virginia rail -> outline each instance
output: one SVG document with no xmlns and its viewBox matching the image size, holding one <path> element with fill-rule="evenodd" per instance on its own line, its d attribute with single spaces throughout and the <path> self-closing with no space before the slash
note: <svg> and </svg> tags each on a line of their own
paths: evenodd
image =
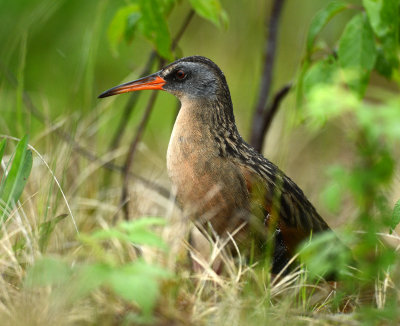
<svg viewBox="0 0 400 326">
<path fill-rule="evenodd" d="M 192 56 L 177 60 L 152 75 L 114 87 L 101 94 L 100 98 L 138 90 L 164 90 L 176 96 L 181 101 L 181 107 L 174 125 L 167 152 L 167 169 L 178 199 L 186 215 L 203 226 L 207 221 L 219 237 L 224 238 L 238 228 L 235 238 L 243 255 L 262 256 L 268 239 L 274 239 L 272 273 L 278 273 L 293 255 L 298 244 L 313 233 L 330 229 L 298 186 L 275 165 L 265 158 L 242 139 L 236 127 L 229 89 L 223 73 L 215 63 L 203 56 Z"/>
</svg>

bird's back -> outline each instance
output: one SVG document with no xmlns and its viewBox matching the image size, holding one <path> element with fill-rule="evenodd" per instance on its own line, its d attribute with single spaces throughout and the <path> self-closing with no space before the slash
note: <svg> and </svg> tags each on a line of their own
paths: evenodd
<svg viewBox="0 0 400 326">
<path fill-rule="evenodd" d="M 237 131 L 235 126 L 231 126 L 221 135 L 215 137 L 221 148 L 221 155 L 232 161 L 238 166 L 245 181 L 251 202 L 250 207 L 262 207 L 263 222 L 265 227 L 271 227 L 279 231 L 289 252 L 293 253 L 300 242 L 309 236 L 311 232 L 316 233 L 330 229 L 300 188 L 274 164 L 264 157 L 242 139 Z"/>
</svg>

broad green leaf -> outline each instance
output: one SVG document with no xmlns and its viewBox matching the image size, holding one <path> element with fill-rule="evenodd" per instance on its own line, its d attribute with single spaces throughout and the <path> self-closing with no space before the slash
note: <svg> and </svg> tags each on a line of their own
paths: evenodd
<svg viewBox="0 0 400 326">
<path fill-rule="evenodd" d="M 307 96 L 307 104 L 305 107 L 308 121 L 311 128 L 317 130 L 323 126 L 327 121 L 335 118 L 346 112 L 356 110 L 360 104 L 360 101 L 354 93 L 346 89 L 339 83 L 336 81 L 332 84 L 319 84 L 311 89 L 311 90 Z"/>
<path fill-rule="evenodd" d="M 360 13 L 352 18 L 348 23 L 339 41 L 338 55 L 339 57 L 339 63 L 345 74 L 346 81 L 351 88 L 356 91 L 359 96 L 363 95 L 367 85 L 370 73 L 375 64 L 377 53 L 373 32 L 364 14 Z"/>
<path fill-rule="evenodd" d="M 149 230 L 149 227 L 157 225 L 165 225 L 165 219 L 161 218 L 153 217 L 143 218 L 132 221 L 120 223 L 117 227 L 109 229 L 103 229 L 92 233 L 87 237 L 93 240 L 107 240 L 115 238 L 125 242 L 137 244 L 142 245 L 147 245 L 157 247 L 162 249 L 166 249 L 167 247 L 165 243 L 160 236 L 153 232 Z"/>
<path fill-rule="evenodd" d="M 382 52 L 379 53 L 378 59 L 376 65 L 377 71 L 387 78 L 391 77 L 393 70 L 398 69 L 399 65 L 399 60 L 397 54 L 398 50 L 399 28 L 399 0 L 363 0 L 363 4 L 365 8 L 371 25 L 374 32 L 380 40 Z"/>
<path fill-rule="evenodd" d="M 335 233 L 327 231 L 314 236 L 311 240 L 302 245 L 299 251 L 301 261 L 305 264 L 312 278 L 322 277 L 332 275 L 344 277 L 349 274 L 348 266 L 352 259 L 352 253 L 337 237 Z"/>
<path fill-rule="evenodd" d="M 339 211 L 342 201 L 344 194 L 343 189 L 346 189 L 347 187 L 348 172 L 340 165 L 331 165 L 327 171 L 329 178 L 329 182 L 326 187 L 322 192 L 321 196 L 326 206 L 331 212 L 336 213 Z"/>
<path fill-rule="evenodd" d="M 58 259 L 48 258 L 43 258 L 36 261 L 34 265 L 29 269 L 24 283 L 28 286 L 32 286 L 37 285 L 41 286 L 62 284 L 70 280 L 72 273 L 71 268 L 68 263 L 62 261 Z"/>
<path fill-rule="evenodd" d="M 115 293 L 126 300 L 135 302 L 141 309 L 144 315 L 150 315 L 156 303 L 156 301 L 159 295 L 159 290 L 157 281 L 144 275 L 137 275 L 124 270 L 115 270 L 109 280 L 111 286 Z"/>
<path fill-rule="evenodd" d="M 319 61 L 310 68 L 306 73 L 304 77 L 303 86 L 304 92 L 306 96 L 312 89 L 320 84 L 329 84 L 334 82 L 336 76 L 338 71 L 338 67 L 336 61 L 332 58 L 329 58 Z"/>
<path fill-rule="evenodd" d="M 371 25 L 374 31 L 378 37 L 383 37 L 394 32 L 397 26 L 398 29 L 399 15 L 399 0 L 363 0 L 363 4 L 365 8 Z"/>
<path fill-rule="evenodd" d="M 11 167 L 7 176 L 5 180 L 2 184 L 0 188 L 0 200 L 4 202 L 8 206 L 13 203 L 17 202 L 24 188 L 30 173 L 32 165 L 32 152 L 29 150 L 27 150 L 28 141 L 28 137 L 24 136 L 17 145 Z"/>
<path fill-rule="evenodd" d="M 140 23 L 140 20 L 142 16 L 140 12 L 132 12 L 127 18 L 127 20 L 125 30 L 125 40 L 128 42 L 132 40 L 134 38 L 136 30 L 137 30 Z"/>
<path fill-rule="evenodd" d="M 100 287 L 106 283 L 113 272 L 113 268 L 106 264 L 102 263 L 96 263 L 92 264 L 86 264 L 78 267 L 76 272 L 78 276 L 74 278 L 71 286 L 74 286 L 75 293 L 78 297 L 82 297 L 88 294 L 92 291 Z"/>
<path fill-rule="evenodd" d="M 389 78 L 392 76 L 392 72 L 396 65 L 393 66 L 386 57 L 384 51 L 380 48 L 377 53 L 377 58 L 375 66 L 375 68 L 381 75 L 387 77 L 385 78 Z"/>
<path fill-rule="evenodd" d="M 122 241 L 129 242 L 129 238 L 126 234 L 115 228 L 110 228 L 112 229 L 103 229 L 96 231 L 89 235 L 87 236 L 90 238 L 94 240 L 102 240 L 117 239 Z"/>
<path fill-rule="evenodd" d="M 343 190 L 338 183 L 332 183 L 324 189 L 321 195 L 323 200 L 323 201 L 328 209 L 333 213 L 338 213 L 341 205 L 343 193 Z"/>
<path fill-rule="evenodd" d="M 141 0 L 139 2 L 142 15 L 140 23 L 141 32 L 156 48 L 158 53 L 163 57 L 168 59 L 172 59 L 171 44 L 171 39 L 166 19 L 164 15 L 163 4 L 163 0 Z"/>
<path fill-rule="evenodd" d="M 153 232 L 149 231 L 144 228 L 143 229 L 139 229 L 132 231 L 128 233 L 128 237 L 131 242 L 137 244 L 146 245 L 156 247 L 161 249 L 165 249 L 168 247 L 167 246 L 163 240 L 158 235 Z"/>
<path fill-rule="evenodd" d="M 157 247 L 162 249 L 166 249 L 167 247 L 165 243 L 160 236 L 153 232 L 148 229 L 151 226 L 157 226 L 165 225 L 166 222 L 164 218 L 151 217 L 147 217 L 128 222 L 122 222 L 118 227 L 122 229 L 127 232 L 127 235 L 130 241 L 134 243 L 139 244 L 147 245 Z"/>
<path fill-rule="evenodd" d="M 149 264 L 141 260 L 139 260 L 131 264 L 123 266 L 119 269 L 115 269 L 109 279 L 110 285 L 116 293 L 127 300 L 134 300 L 142 310 L 144 315 L 150 315 L 156 303 L 156 301 L 159 295 L 159 291 L 158 280 L 168 278 L 172 276 L 170 273 L 162 268 Z"/>
<path fill-rule="evenodd" d="M 111 49 L 114 54 L 117 54 L 117 49 L 118 43 L 122 41 L 126 35 L 133 37 L 134 31 L 136 26 L 135 24 L 139 19 L 141 15 L 140 8 L 138 4 L 130 4 L 119 9 L 113 18 L 108 28 L 107 34 Z M 136 17 L 136 21 L 132 20 L 132 17 Z"/>
<path fill-rule="evenodd" d="M 307 39 L 307 50 L 309 55 L 312 50 L 313 45 L 315 39 L 318 34 L 329 21 L 337 14 L 348 8 L 348 4 L 342 1 L 332 1 L 324 8 L 317 13 L 312 20 L 309 29 Z"/>
<path fill-rule="evenodd" d="M 400 200 L 398 200 L 395 205 L 393 210 L 391 223 L 390 228 L 390 233 L 391 235 L 393 231 L 397 226 L 400 222 Z"/>
<path fill-rule="evenodd" d="M 157 217 L 144 217 L 139 219 L 138 219 L 127 222 L 123 222 L 118 225 L 121 229 L 128 231 L 131 231 L 140 228 L 152 226 L 162 226 L 166 224 L 166 222 L 165 218 Z"/>
<path fill-rule="evenodd" d="M 227 20 L 227 16 L 220 3 L 219 0 L 190 0 L 191 5 L 198 15 L 212 22 L 218 27 L 220 27 L 220 20 L 226 25 L 228 21 Z"/>
</svg>

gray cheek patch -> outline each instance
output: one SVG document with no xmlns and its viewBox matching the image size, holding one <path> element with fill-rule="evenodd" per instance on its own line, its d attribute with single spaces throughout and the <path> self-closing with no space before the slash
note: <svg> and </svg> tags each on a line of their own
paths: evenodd
<svg viewBox="0 0 400 326">
<path fill-rule="evenodd" d="M 172 84 L 168 88 L 168 83 L 164 88 L 164 89 L 181 99 L 183 96 L 189 99 L 206 99 L 211 100 L 216 99 L 218 90 L 218 74 L 210 67 L 205 64 L 198 62 L 184 62 L 169 66 L 168 66 L 162 71 L 162 75 L 168 78 Z M 178 69 L 186 70 L 187 75 L 186 79 L 179 81 L 173 75 Z"/>
</svg>

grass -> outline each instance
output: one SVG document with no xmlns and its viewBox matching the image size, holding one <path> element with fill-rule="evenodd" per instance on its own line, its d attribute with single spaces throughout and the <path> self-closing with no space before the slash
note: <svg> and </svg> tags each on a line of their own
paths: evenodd
<svg viewBox="0 0 400 326">
<path fill-rule="evenodd" d="M 210 260 L 198 256 L 184 239 L 191 224 L 183 218 L 174 203 L 137 182 L 131 182 L 132 200 L 130 204 L 136 218 L 148 215 L 163 216 L 167 222 L 165 226 L 151 229 L 168 244 L 168 251 L 158 249 L 151 245 L 140 245 L 145 262 L 155 264 L 170 272 L 175 276 L 157 282 L 161 287 L 152 319 L 141 320 L 138 305 L 106 285 L 91 290 L 82 295 L 78 294 L 84 285 L 75 282 L 77 276 L 63 277 L 77 266 L 93 266 L 97 264 L 108 264 L 113 271 L 138 260 L 137 247 L 115 236 L 95 245 L 88 239 L 101 230 L 115 230 L 114 220 L 120 209 L 119 203 L 120 189 L 118 185 L 118 175 L 113 175 L 117 186 L 104 188 L 100 181 L 104 172 L 98 164 L 85 161 L 66 144 L 58 143 L 50 155 L 35 155 L 31 176 L 21 200 L 1 226 L 0 253 L 0 268 L 2 277 L 0 281 L 0 323 L 4 325 L 31 325 L 140 324 L 146 321 L 156 325 L 254 325 L 270 323 L 281 325 L 293 324 L 298 325 L 363 325 L 369 309 L 376 311 L 387 306 L 387 302 L 400 295 L 396 283 L 396 271 L 388 272 L 369 289 L 355 288 L 354 293 L 342 292 L 340 284 L 332 284 L 311 279 L 306 269 L 298 267 L 288 275 L 272 279 L 266 270 L 267 266 L 247 266 L 229 256 L 221 243 L 212 243 Z M 52 259 L 62 265 L 45 264 L 40 274 L 42 279 L 29 286 L 32 268 L 45 258 Z M 226 272 L 219 276 L 212 269 L 213 259 L 222 259 Z M 195 261 L 203 267 L 198 271 L 193 271 L 187 258 L 187 249 L 192 254 Z M 382 324 L 394 317 L 389 315 L 377 318 Z M 43 229 L 51 220 L 55 224 L 44 233 Z M 93 273 L 91 279 L 101 278 L 101 273 Z M 391 238 L 398 245 L 400 239 L 392 234 Z M 43 235 L 49 238 L 43 247 Z M 80 232 L 75 230 L 75 222 Z"/>
<path fill-rule="evenodd" d="M 30 146 L 34 154 L 32 171 L 20 200 L 1 226 L 0 253 L 0 324 L 8 325 L 89 325 L 129 325 L 149 324 L 161 325 L 255 325 L 272 323 L 278 325 L 338 325 L 391 324 L 398 320 L 397 304 L 400 293 L 397 285 L 400 276 L 397 271 L 398 259 L 393 259 L 392 267 L 380 272 L 374 272 L 363 281 L 363 274 L 348 278 L 336 284 L 313 278 L 312 273 L 303 266 L 299 266 L 285 276 L 272 278 L 263 264 L 245 265 L 240 256 L 234 260 L 224 248 L 227 243 L 212 243 L 206 260 L 193 250 L 187 242 L 188 231 L 193 226 L 181 213 L 173 200 L 165 197 L 133 178 L 130 183 L 130 208 L 133 221 L 150 216 L 159 216 L 166 220 L 165 226 L 152 226 L 149 230 L 166 243 L 168 250 L 160 249 L 157 242 L 134 238 L 128 241 L 116 233 L 121 228 L 121 177 L 119 173 L 106 171 L 99 162 L 85 159 L 72 144 L 57 137 L 56 129 L 67 130 L 74 117 L 59 120 L 59 124 L 46 126 L 32 139 L 31 144 L 40 144 L 42 151 Z M 102 147 L 101 142 L 94 137 L 101 127 L 106 127 L 109 116 L 103 114 L 86 116 L 74 128 L 75 137 L 81 145 Z M 164 164 L 145 144 L 141 144 L 138 155 L 156 163 L 146 170 L 135 161 L 133 172 L 146 176 L 159 184 L 168 186 Z M 397 251 L 400 239 L 396 233 L 381 232 L 378 239 Z M 101 160 L 105 162 L 124 157 L 128 148 L 122 145 L 118 150 L 102 155 Z M 377 256 L 362 254 L 372 260 L 365 262 L 364 267 L 379 266 L 380 251 Z M 318 246 L 311 258 L 317 267 L 323 263 Z M 9 142 L 5 160 L 9 161 L 12 145 L 17 143 L 15 138 L 7 137 Z M 218 261 L 224 265 L 224 274 L 216 274 L 212 267 Z M 147 267 L 138 272 L 133 265 L 143 258 Z M 359 225 L 349 231 L 353 240 L 363 235 L 353 230 L 363 230 Z M 96 112 L 104 113 L 112 102 L 98 105 Z M 194 271 L 188 258 L 188 252 L 201 268 Z M 99 239 L 99 232 L 111 235 Z M 344 236 L 346 231 L 337 230 L 340 237 Z M 347 180 L 344 173 L 340 180 Z"/>
<path fill-rule="evenodd" d="M 24 24 L 35 29 L 26 28 L 8 33 L 4 43 L 12 45 L 8 51 L 4 46 L 1 65 L 17 73 L 17 88 L 9 88 L 9 81 L 1 80 L 1 110 L 6 111 L 0 120 L 2 139 L 9 138 L 3 162 L 9 162 L 16 139 L 7 135 L 22 135 L 29 130 L 33 162 L 31 174 L 21 197 L 0 227 L 0 325 L 120 325 L 139 324 L 170 325 L 369 325 L 391 325 L 399 322 L 398 306 L 400 294 L 398 285 L 400 280 L 398 254 L 399 236 L 379 227 L 371 231 L 385 247 L 394 248 L 390 253 L 376 246 L 355 246 L 356 251 L 365 258 L 364 268 L 380 267 L 381 252 L 391 254 L 391 267 L 372 274 L 366 281 L 360 274 L 335 284 L 311 277 L 313 272 L 301 265 L 285 276 L 272 278 L 263 264 L 245 265 L 240 258 L 233 259 L 220 243 L 211 243 L 209 259 L 201 258 L 187 243 L 187 234 L 192 225 L 181 213 L 173 200 L 162 196 L 136 179 L 130 181 L 130 208 L 133 221 L 146 217 L 161 216 L 166 222 L 165 226 L 153 225 L 146 230 L 164 241 L 169 249 L 163 250 L 156 241 L 145 244 L 135 237 L 133 243 L 114 231 L 121 231 L 121 177 L 119 173 L 106 171 L 99 162 L 85 159 L 77 150 L 75 145 L 61 139 L 59 130 L 67 130 L 78 143 L 101 155 L 101 161 L 123 160 L 127 152 L 126 142 L 113 152 L 104 152 L 121 110 L 110 110 L 116 102 L 95 102 L 92 89 L 112 83 L 128 70 L 128 62 L 135 62 L 135 70 L 130 79 L 136 78 L 142 61 L 130 58 L 133 47 L 137 53 L 146 53 L 147 49 L 138 42 L 122 51 L 121 60 L 110 63 L 111 58 L 97 48 L 106 45 L 104 16 L 113 14 L 105 9 L 107 0 L 93 6 L 95 29 L 82 24 L 86 16 L 80 16 L 79 24 L 68 25 L 72 12 L 86 13 L 92 2 L 83 10 L 73 4 L 50 5 L 48 1 L 36 6 L 33 16 L 26 9 Z M 370 193 L 358 193 L 355 199 L 349 194 L 340 202 L 341 189 L 367 189 L 369 184 L 351 184 L 346 173 L 336 167 L 332 179 L 343 183 L 334 185 L 326 197 L 333 201 L 331 206 L 341 208 L 329 222 L 337 220 L 350 224 L 350 219 L 365 208 L 368 217 L 380 216 L 379 206 L 371 208 L 363 201 L 357 202 L 357 198 L 369 198 Z M 132 171 L 168 188 L 164 163 L 146 140 L 141 144 Z M 24 88 L 36 90 L 31 95 L 34 102 L 46 116 L 58 116 L 56 121 L 38 121 L 23 101 Z M 144 283 L 151 278 L 148 291 L 138 299 L 123 287 L 136 282 L 130 275 L 138 276 Z M 166 144 L 167 124 L 164 111 L 160 109 L 154 122 L 157 126 L 154 139 Z M 336 230 L 340 236 L 348 234 L 355 243 L 361 244 L 366 224 L 352 226 L 351 230 Z M 303 160 L 310 153 L 317 157 L 311 148 L 314 143 L 301 143 L 302 136 L 296 137 L 294 149 L 299 141 L 301 164 L 314 163 Z M 354 131 L 354 121 L 343 116 L 332 123 L 340 126 L 336 132 Z M 246 84 L 255 85 L 254 74 L 260 69 L 243 65 L 241 76 L 247 77 Z M 50 52 L 41 50 L 50 38 L 42 29 L 51 32 L 62 29 L 65 36 L 49 43 Z M 358 153 L 350 153 L 348 161 L 357 161 L 353 172 L 362 171 L 369 161 L 360 159 Z M 324 121 L 327 105 L 316 101 L 314 117 Z M 387 176 L 390 194 L 395 197 L 398 178 L 395 173 Z M 242 107 L 247 110 L 253 92 L 241 94 Z M 290 42 L 282 55 L 282 62 L 295 55 Z M 320 188 L 314 174 L 308 173 L 304 179 L 310 179 L 315 193 Z M 222 260 L 225 272 L 221 275 L 215 273 L 211 266 Z M 202 268 L 194 272 L 188 258 L 188 252 Z M 154 306 L 143 299 L 149 298 L 151 293 L 159 294 Z M 143 257 L 146 267 L 139 272 L 133 268 Z M 298 113 L 284 112 L 283 118 L 292 121 Z M 377 120 L 366 111 L 358 110 L 365 113 L 364 122 Z M 116 73 L 103 67 L 118 65 L 122 71 Z M 99 65 L 103 68 L 102 81 L 94 72 Z M 163 105 L 173 107 L 172 99 L 165 97 Z M 322 261 L 317 247 L 314 263 L 318 264 Z M 388 114 L 387 125 L 398 120 Z M 86 50 L 76 47 L 86 44 L 85 39 L 91 44 Z M 100 232 L 115 236 L 98 239 Z M 141 113 L 136 111 L 132 120 L 139 121 Z M 196 38 L 188 38 L 185 43 L 199 43 Z M 143 317 L 143 307 L 154 310 Z M 243 83 L 239 78 L 231 78 L 230 82 Z M 144 107 L 145 99 L 141 99 L 137 107 Z M 318 140 L 322 133 L 317 133 L 310 137 Z M 60 6 L 70 15 L 57 12 Z M 295 11 L 296 20 L 304 16 Z M 32 51 L 39 60 L 32 61 Z M 395 135 L 397 125 L 390 125 Z M 390 153 L 395 157 L 400 153 L 396 150 Z M 249 39 L 249 30 L 242 39 Z M 246 22 L 259 21 L 249 17 Z M 285 153 L 286 149 L 279 145 L 279 150 Z M 213 38 L 222 39 L 216 32 Z M 377 148 L 383 144 L 380 137 Z M 40 49 L 32 47 L 37 42 Z M 260 62 L 252 57 L 250 61 Z M 284 70 L 292 78 L 293 74 Z"/>
</svg>

